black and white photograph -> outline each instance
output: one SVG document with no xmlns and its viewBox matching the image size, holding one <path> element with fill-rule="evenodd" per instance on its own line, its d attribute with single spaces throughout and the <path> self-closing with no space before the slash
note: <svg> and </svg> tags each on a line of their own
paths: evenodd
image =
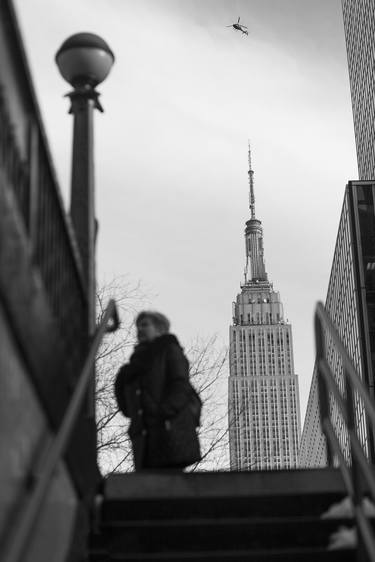
<svg viewBox="0 0 375 562">
<path fill-rule="evenodd" d="M 0 562 L 375 562 L 375 0 L 56 0 L 0 0 Z"/>
</svg>

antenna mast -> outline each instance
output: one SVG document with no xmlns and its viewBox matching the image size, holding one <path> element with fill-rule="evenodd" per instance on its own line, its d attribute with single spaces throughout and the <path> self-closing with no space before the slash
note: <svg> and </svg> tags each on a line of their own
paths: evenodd
<svg viewBox="0 0 375 562">
<path fill-rule="evenodd" d="M 255 205 L 254 184 L 254 171 L 252 170 L 251 157 L 251 151 L 250 142 L 248 139 L 248 157 L 249 171 L 248 169 L 249 183 L 250 190 L 249 197 L 249 205 L 251 213 L 251 219 L 255 219 Z"/>
</svg>

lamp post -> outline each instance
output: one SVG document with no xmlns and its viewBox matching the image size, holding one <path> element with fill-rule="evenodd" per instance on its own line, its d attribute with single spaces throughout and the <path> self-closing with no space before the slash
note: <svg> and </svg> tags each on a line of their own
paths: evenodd
<svg viewBox="0 0 375 562">
<path fill-rule="evenodd" d="M 84 278 L 88 300 L 88 308 L 87 327 L 89 336 L 93 334 L 95 327 L 95 237 L 96 233 L 94 179 L 93 138 L 93 109 L 104 111 L 99 101 L 99 92 L 95 89 L 108 75 L 114 62 L 114 55 L 105 41 L 100 37 L 91 33 L 78 33 L 70 37 L 62 44 L 55 57 L 56 63 L 63 78 L 73 87 L 73 91 L 67 94 L 71 102 L 69 113 L 73 114 L 74 119 L 71 188 L 71 200 L 70 213 L 81 257 Z"/>
</svg>

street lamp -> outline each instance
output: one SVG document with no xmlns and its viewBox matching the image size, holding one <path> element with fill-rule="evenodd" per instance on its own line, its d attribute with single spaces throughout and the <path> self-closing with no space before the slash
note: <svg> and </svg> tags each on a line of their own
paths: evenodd
<svg viewBox="0 0 375 562">
<path fill-rule="evenodd" d="M 94 88 L 107 77 L 114 62 L 114 54 L 102 38 L 92 33 L 78 33 L 70 37 L 62 44 L 55 57 L 56 63 L 63 78 L 73 86 L 73 91 L 67 94 L 71 102 L 70 112 L 74 117 L 70 212 L 81 257 L 88 298 L 88 331 L 91 335 L 95 328 L 95 242 L 96 228 L 94 194 L 93 126 L 93 110 L 98 109 L 102 113 L 103 109 L 99 101 L 99 92 Z"/>
<path fill-rule="evenodd" d="M 88 85 L 93 88 L 100 83 L 106 78 L 110 71 L 114 61 L 114 57 L 113 53 L 106 42 L 100 37 L 94 34 L 88 33 L 79 33 L 68 38 L 61 46 L 56 55 L 56 62 L 63 78 L 75 88 Z"/>
</svg>

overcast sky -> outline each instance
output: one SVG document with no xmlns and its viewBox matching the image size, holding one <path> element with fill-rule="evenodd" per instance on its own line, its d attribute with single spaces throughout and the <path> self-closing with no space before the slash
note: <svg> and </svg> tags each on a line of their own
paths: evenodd
<svg viewBox="0 0 375 562">
<path fill-rule="evenodd" d="M 245 261 L 244 224 L 248 218 L 247 139 L 251 138 L 256 194 L 256 213 L 263 223 L 267 272 L 276 290 L 280 291 L 286 314 L 293 327 L 296 372 L 299 376 L 303 420 L 314 361 L 312 322 L 315 301 L 325 298 L 345 184 L 357 176 L 353 127 L 340 0 L 101 0 L 16 0 L 20 23 L 60 183 L 66 202 L 69 192 L 72 117 L 67 115 L 68 103 L 62 96 L 70 89 L 57 72 L 54 61 L 55 52 L 66 37 L 81 30 L 102 34 L 116 54 L 116 62 L 108 79 L 100 87 L 105 113 L 95 115 L 97 214 L 100 224 L 98 251 L 99 279 L 107 279 L 127 273 L 134 280 L 140 279 L 154 296 L 153 305 L 170 316 L 175 331 L 185 346 L 197 335 L 209 336 L 215 333 L 227 344 L 232 302 L 238 292 Z M 239 17 L 249 28 L 248 38 L 225 26 Z"/>
</svg>

